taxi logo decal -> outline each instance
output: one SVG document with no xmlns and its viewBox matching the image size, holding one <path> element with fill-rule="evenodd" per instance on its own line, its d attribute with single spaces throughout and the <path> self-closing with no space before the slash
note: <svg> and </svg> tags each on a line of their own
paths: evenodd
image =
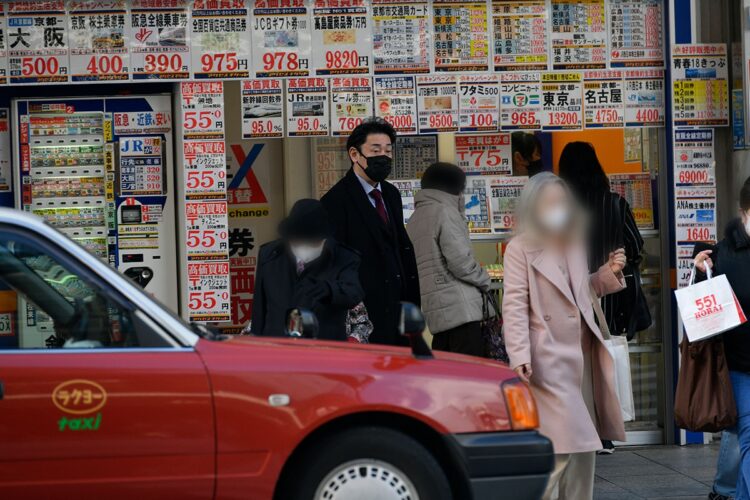
<svg viewBox="0 0 750 500">
<path fill-rule="evenodd" d="M 77 415 L 84 415 L 96 412 L 102 408 L 106 403 L 107 399 L 107 394 L 104 388 L 99 384 L 92 381 L 81 379 L 76 379 L 64 382 L 58 385 L 52 393 L 52 400 L 57 408 L 66 413 Z"/>
</svg>

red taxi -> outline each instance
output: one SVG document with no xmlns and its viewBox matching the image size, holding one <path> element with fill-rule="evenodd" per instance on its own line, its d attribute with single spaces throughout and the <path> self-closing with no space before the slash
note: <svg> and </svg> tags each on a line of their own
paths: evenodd
<svg viewBox="0 0 750 500">
<path fill-rule="evenodd" d="M 145 499 L 423 499 L 533 499 L 541 496 L 553 463 L 551 442 L 537 433 L 538 417 L 530 394 L 509 369 L 492 362 L 416 349 L 364 346 L 291 338 L 232 337 L 215 335 L 203 327 L 185 324 L 112 268 L 36 218 L 0 208 L 0 284 L 9 290 L 17 309 L 12 322 L 20 344 L 0 351 L 0 498 Z M 412 334 L 420 318 L 406 316 L 403 328 Z"/>
</svg>

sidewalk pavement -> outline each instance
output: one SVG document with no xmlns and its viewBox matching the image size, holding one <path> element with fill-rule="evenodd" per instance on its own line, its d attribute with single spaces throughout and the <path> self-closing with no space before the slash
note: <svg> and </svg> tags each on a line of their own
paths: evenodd
<svg viewBox="0 0 750 500">
<path fill-rule="evenodd" d="M 712 485 L 719 448 L 717 443 L 713 445 L 669 446 L 634 448 L 618 448 L 614 454 L 609 456 L 597 456 L 595 491 L 594 496 L 595 500 L 630 500 L 653 499 L 686 500 L 706 500 Z"/>
</svg>

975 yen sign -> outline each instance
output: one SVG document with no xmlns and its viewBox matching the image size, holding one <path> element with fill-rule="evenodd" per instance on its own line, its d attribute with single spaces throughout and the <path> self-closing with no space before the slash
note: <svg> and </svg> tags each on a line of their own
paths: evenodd
<svg viewBox="0 0 750 500">
<path fill-rule="evenodd" d="M 225 145 L 224 141 L 183 141 L 185 186 L 185 196 L 189 199 L 199 199 L 222 198 L 226 197 L 226 166 Z"/>
<path fill-rule="evenodd" d="M 203 202 L 186 202 L 185 206 L 186 214 L 186 236 L 187 256 L 189 261 L 198 260 L 228 259 L 228 249 L 227 238 L 228 234 L 227 201 L 205 201 Z"/>
<path fill-rule="evenodd" d="M 229 261 L 221 261 L 220 262 L 188 263 L 188 312 L 190 321 L 199 321 L 216 322 L 229 321 L 231 317 Z"/>
</svg>

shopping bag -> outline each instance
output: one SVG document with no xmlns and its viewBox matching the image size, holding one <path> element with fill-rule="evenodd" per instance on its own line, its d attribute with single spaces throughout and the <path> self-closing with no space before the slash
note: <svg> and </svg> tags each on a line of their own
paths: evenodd
<svg viewBox="0 0 750 500">
<path fill-rule="evenodd" d="M 711 269 L 707 269 L 707 280 L 699 283 L 694 283 L 695 275 L 695 268 L 693 267 L 690 278 L 690 286 L 675 291 L 675 295 L 686 334 L 690 342 L 694 342 L 712 337 L 734 328 L 746 322 L 747 320 L 725 275 L 712 277 Z"/>
<path fill-rule="evenodd" d="M 623 421 L 628 422 L 635 420 L 634 399 L 632 387 L 631 371 L 627 337 L 623 336 L 612 336 L 603 342 L 613 358 L 614 364 L 614 379 L 616 391 L 620 404 Z"/>
<path fill-rule="evenodd" d="M 485 346 L 485 357 L 508 364 L 509 360 L 503 337 L 503 321 L 499 306 L 495 295 L 491 292 L 483 292 L 483 319 L 481 323 L 481 332 Z"/>
</svg>

